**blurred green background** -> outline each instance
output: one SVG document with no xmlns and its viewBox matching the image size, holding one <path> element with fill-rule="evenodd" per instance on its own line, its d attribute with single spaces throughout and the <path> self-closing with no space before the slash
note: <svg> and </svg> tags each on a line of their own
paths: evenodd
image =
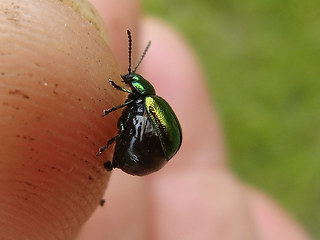
<svg viewBox="0 0 320 240">
<path fill-rule="evenodd" d="M 164 19 L 184 34 L 193 46 L 201 61 L 208 78 L 208 83 L 225 131 L 230 157 L 230 163 L 235 172 L 245 181 L 263 190 L 274 198 L 306 227 L 316 239 L 320 239 L 320 79 L 320 0 L 314 0 L 262 0 L 256 1 L 242 0 L 144 0 L 144 7 L 147 13 Z"/>
</svg>

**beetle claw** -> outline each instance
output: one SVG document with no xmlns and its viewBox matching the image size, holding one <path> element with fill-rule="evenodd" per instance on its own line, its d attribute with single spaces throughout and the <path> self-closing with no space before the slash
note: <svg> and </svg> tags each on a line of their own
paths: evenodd
<svg viewBox="0 0 320 240">
<path fill-rule="evenodd" d="M 102 115 L 103 117 L 107 115 L 111 112 L 109 108 L 108 110 L 104 110 L 103 114 Z"/>
<path fill-rule="evenodd" d="M 96 155 L 96 156 L 100 156 L 102 153 L 107 147 L 108 146 L 104 146 L 104 147 L 99 148 L 99 151 Z"/>
<path fill-rule="evenodd" d="M 113 166 L 111 161 L 108 161 L 104 163 L 104 166 L 107 171 L 111 171 L 113 168 Z"/>
</svg>

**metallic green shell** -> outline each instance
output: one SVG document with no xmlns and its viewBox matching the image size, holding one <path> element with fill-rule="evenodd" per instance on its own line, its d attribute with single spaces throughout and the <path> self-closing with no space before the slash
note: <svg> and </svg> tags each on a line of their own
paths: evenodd
<svg viewBox="0 0 320 240">
<path fill-rule="evenodd" d="M 138 74 L 133 74 L 132 78 L 130 79 L 131 81 L 131 85 L 139 94 L 144 95 L 155 95 L 155 90 L 153 86 L 145 79 L 140 75 Z"/>
<path fill-rule="evenodd" d="M 168 103 L 162 98 L 158 96 L 146 96 L 145 100 L 145 104 L 147 112 L 153 123 L 156 128 L 158 136 L 159 136 L 162 147 L 166 156 L 168 160 L 175 155 L 175 154 L 179 149 L 181 145 L 182 139 L 182 132 L 180 124 L 174 112 Z"/>
</svg>

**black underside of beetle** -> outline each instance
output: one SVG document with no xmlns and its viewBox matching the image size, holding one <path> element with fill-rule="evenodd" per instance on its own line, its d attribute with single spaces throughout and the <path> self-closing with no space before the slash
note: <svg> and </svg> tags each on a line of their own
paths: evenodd
<svg viewBox="0 0 320 240">
<path fill-rule="evenodd" d="M 121 125 L 125 129 L 120 133 L 121 135 L 116 142 L 113 159 L 112 166 L 121 169 L 125 172 L 132 175 L 147 175 L 160 169 L 168 162 L 164 154 L 159 137 L 153 124 L 146 111 L 145 104 L 145 96 L 140 96 L 131 104 L 124 109 L 121 116 L 118 121 L 118 127 L 121 132 Z"/>
</svg>

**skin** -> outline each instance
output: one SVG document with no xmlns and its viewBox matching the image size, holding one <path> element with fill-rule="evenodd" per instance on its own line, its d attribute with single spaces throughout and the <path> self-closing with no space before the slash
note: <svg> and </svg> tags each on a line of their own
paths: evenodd
<svg viewBox="0 0 320 240">
<path fill-rule="evenodd" d="M 286 213 L 269 198 L 259 191 L 241 183 L 228 168 L 223 139 L 218 119 L 208 96 L 202 71 L 194 54 L 184 39 L 167 25 L 156 20 L 141 17 L 139 1 L 111 0 L 93 0 L 106 25 L 109 39 L 109 47 L 104 41 L 95 27 L 63 4 L 52 1 L 20 0 L 18 8 L 11 5 L 2 23 L 0 54 L 1 85 L 0 92 L 0 125 L 1 129 L 0 144 L 0 193 L 0 238 L 13 239 L 80 239 L 154 239 L 218 239 L 271 240 L 284 239 L 299 240 L 310 239 L 307 233 Z M 126 73 L 127 63 L 127 46 L 126 29 L 130 29 L 133 34 L 135 63 L 148 40 L 152 40 L 152 46 L 138 72 L 152 82 L 158 94 L 167 100 L 176 112 L 183 130 L 183 144 L 179 152 L 163 170 L 146 177 L 132 177 L 116 169 L 111 173 L 103 170 L 103 162 L 112 158 L 112 151 L 106 150 L 100 158 L 95 156 L 99 147 L 117 133 L 116 122 L 121 110 L 105 118 L 100 117 L 102 110 L 123 102 L 126 95 L 115 90 L 107 84 L 108 77 L 120 84 L 120 73 Z M 98 207 L 101 198 L 107 199 L 104 208 Z M 118 66 L 112 54 L 117 57 Z"/>
</svg>

